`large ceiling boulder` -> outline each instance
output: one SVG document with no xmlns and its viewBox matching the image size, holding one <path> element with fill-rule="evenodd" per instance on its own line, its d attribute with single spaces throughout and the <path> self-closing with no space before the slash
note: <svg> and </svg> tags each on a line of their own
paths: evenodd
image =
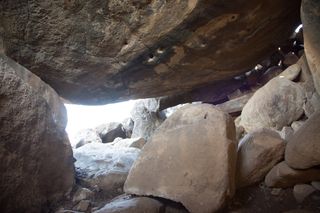
<svg viewBox="0 0 320 213">
<path fill-rule="evenodd" d="M 58 97 L 56 93 L 36 76 L 13 61 L 3 55 L 0 55 L 0 163 L 0 206 L 1 212 L 49 212 L 51 207 L 66 194 L 71 191 L 74 181 L 74 170 L 72 152 L 71 148 L 63 123 L 64 119 L 58 116 L 63 114 L 57 113 L 58 106 L 63 106 Z"/>
<path fill-rule="evenodd" d="M 175 94 L 234 76 L 254 66 L 256 62 L 262 59 L 276 49 L 280 43 L 288 38 L 299 22 L 300 0 L 277 0 L 238 0 L 234 1 L 206 0 L 171 1 L 153 0 L 132 1 L 104 0 L 48 1 L 42 0 L 34 1 L 3 0 L 0 6 L 0 42 L 5 53 L 31 70 L 58 91 L 61 96 L 76 103 L 89 104 L 99 104 L 133 98 L 155 97 Z"/>
</svg>

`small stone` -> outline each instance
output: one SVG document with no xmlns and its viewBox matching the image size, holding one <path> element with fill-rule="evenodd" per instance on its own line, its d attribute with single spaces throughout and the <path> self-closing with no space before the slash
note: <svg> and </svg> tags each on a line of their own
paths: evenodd
<svg viewBox="0 0 320 213">
<path fill-rule="evenodd" d="M 279 196 L 282 190 L 281 188 L 274 188 L 271 190 L 271 194 L 275 196 Z"/>
<path fill-rule="evenodd" d="M 299 185 L 295 185 L 293 189 L 293 193 L 295 198 L 298 203 L 302 203 L 306 198 L 314 192 L 317 190 L 312 186 L 307 184 L 297 184 Z"/>
<path fill-rule="evenodd" d="M 90 205 L 90 201 L 88 200 L 81 200 L 73 209 L 77 211 L 79 211 L 86 212 L 88 209 Z"/>
<path fill-rule="evenodd" d="M 73 202 L 76 203 L 82 200 L 86 200 L 92 197 L 94 193 L 90 190 L 86 188 L 79 188 L 75 193 L 73 197 Z"/>
<path fill-rule="evenodd" d="M 113 142 L 115 138 L 120 137 L 120 138 L 124 138 L 126 137 L 126 133 L 121 123 L 114 122 L 110 122 L 108 123 L 102 124 L 99 126 L 95 128 L 95 130 L 99 135 L 103 143 L 108 143 Z"/>
<path fill-rule="evenodd" d="M 291 127 L 295 133 L 305 122 L 306 121 L 294 121 L 293 123 L 292 121 Z"/>
<path fill-rule="evenodd" d="M 132 138 L 124 139 L 120 138 L 119 140 L 118 138 L 113 142 L 109 144 L 112 145 L 115 147 L 130 147 L 135 148 L 142 149 L 145 144 L 146 144 L 146 140 L 143 138 Z"/>
</svg>

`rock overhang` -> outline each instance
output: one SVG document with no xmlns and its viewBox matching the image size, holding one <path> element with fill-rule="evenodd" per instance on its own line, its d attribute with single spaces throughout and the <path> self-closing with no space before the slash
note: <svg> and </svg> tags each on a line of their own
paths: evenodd
<svg viewBox="0 0 320 213">
<path fill-rule="evenodd" d="M 137 98 L 155 97 L 179 94 L 209 84 L 213 84 L 241 73 L 252 67 L 260 60 L 272 53 L 282 41 L 287 40 L 299 22 L 300 0 L 288 1 L 283 0 L 275 1 L 265 1 L 257 0 L 229 2 L 220 1 L 196 0 L 173 2 L 153 1 L 129 1 L 119 2 L 111 1 L 82 1 L 50 3 L 43 1 L 31 1 L 27 4 L 10 1 L 3 2 L 1 9 L 0 30 L 3 40 L 5 53 L 32 71 L 49 84 L 64 98 L 79 104 L 102 104 Z"/>
</svg>

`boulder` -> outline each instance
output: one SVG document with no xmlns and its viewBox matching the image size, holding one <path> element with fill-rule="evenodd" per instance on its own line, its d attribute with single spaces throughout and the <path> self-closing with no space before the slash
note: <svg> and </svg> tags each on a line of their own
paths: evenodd
<svg viewBox="0 0 320 213">
<path fill-rule="evenodd" d="M 292 128 L 294 132 L 298 131 L 301 126 L 304 126 L 302 125 L 306 122 L 303 120 L 298 120 L 300 121 L 296 121 L 292 122 L 291 127 Z"/>
<path fill-rule="evenodd" d="M 126 193 L 141 195 L 148 195 L 165 198 L 181 203 L 191 212 L 198 212 L 207 213 L 216 211 L 222 207 L 227 199 L 233 196 L 235 188 L 236 145 L 235 134 L 235 129 L 233 121 L 229 115 L 209 104 L 190 104 L 182 107 L 165 120 L 153 135 L 149 142 L 143 148 L 139 157 L 130 171 L 124 187 Z"/>
<path fill-rule="evenodd" d="M 262 129 L 255 131 L 248 134 L 241 140 L 238 150 L 237 169 L 237 187 L 242 187 L 251 185 L 260 181 L 264 179 L 265 175 L 269 172 L 271 168 L 283 158 L 285 149 L 285 142 L 282 140 L 277 132 L 267 129 Z"/>
<path fill-rule="evenodd" d="M 215 105 L 219 108 L 224 111 L 228 113 L 237 113 L 241 112 L 243 108 L 248 101 L 252 96 L 253 95 L 252 93 L 248 93 L 230 100 L 225 102 L 221 104 Z"/>
<path fill-rule="evenodd" d="M 299 75 L 301 71 L 301 66 L 298 64 L 294 64 L 290 66 L 289 67 L 279 74 L 279 78 L 285 78 L 292 81 L 296 79 Z"/>
<path fill-rule="evenodd" d="M 109 144 L 116 148 L 117 147 L 131 147 L 135 148 L 142 149 L 146 142 L 143 138 L 132 138 L 124 139 L 118 138 L 113 142 Z"/>
<path fill-rule="evenodd" d="M 99 135 L 95 130 L 91 129 L 85 129 L 80 131 L 76 134 L 76 135 L 74 139 L 75 148 L 78 148 L 86 144 L 91 143 L 102 143 L 102 141 Z"/>
<path fill-rule="evenodd" d="M 297 63 L 299 59 L 295 54 L 294 52 L 289 52 L 291 53 L 287 53 L 284 57 L 283 64 L 286 66 L 291 66 Z"/>
<path fill-rule="evenodd" d="M 251 0 L 243 1 L 200 0 L 178 1 L 144 0 L 140 1 L 122 0 L 94 0 L 80 1 L 70 0 L 49 2 L 45 0 L 31 0 L 27 1 L 11 0 L 1 5 L 0 24 L 0 32 L 3 42 L 3 49 L 7 55 L 20 62 L 51 85 L 65 98 L 77 103 L 94 105 L 123 100 L 171 95 L 187 91 L 197 87 L 242 73 L 270 54 L 293 33 L 293 28 L 300 23 L 300 0 L 291 0 L 289 5 L 287 0 Z"/>
<path fill-rule="evenodd" d="M 120 197 L 113 200 L 107 204 L 102 208 L 94 212 L 95 213 L 158 213 L 164 208 L 162 203 L 154 199 L 147 197 Z"/>
<path fill-rule="evenodd" d="M 152 99 L 146 99 L 138 101 L 133 108 L 131 112 L 131 115 L 134 122 L 134 125 L 131 137 L 135 138 L 137 137 L 141 137 L 145 139 L 148 140 L 158 126 L 163 122 L 164 118 L 161 118 L 158 111 L 159 107 L 159 100 L 154 98 L 150 98 Z"/>
<path fill-rule="evenodd" d="M 93 197 L 94 193 L 90 190 L 86 188 L 80 188 L 74 193 L 72 201 L 75 203 L 76 203 L 82 200 L 87 200 Z"/>
<path fill-rule="evenodd" d="M 308 184 L 297 184 L 299 185 L 295 185 L 293 189 L 293 193 L 295 198 L 298 203 L 302 203 L 306 198 L 314 192 L 317 190 L 312 186 Z"/>
<path fill-rule="evenodd" d="M 280 131 L 283 127 L 288 125 L 299 118 L 300 118 L 303 113 L 303 109 L 302 107 L 304 102 L 305 96 L 304 92 L 301 86 L 285 78 L 275 78 L 270 81 L 264 86 L 258 90 L 254 94 L 244 107 L 241 114 L 241 118 L 240 125 L 244 127 L 247 132 L 249 132 L 261 128 L 272 128 Z"/>
<path fill-rule="evenodd" d="M 117 137 L 126 138 L 126 133 L 124 129 L 122 124 L 117 122 L 111 122 L 103 124 L 102 124 L 95 128 L 96 133 L 97 132 L 103 143 L 108 143 L 114 141 Z"/>
<path fill-rule="evenodd" d="M 307 95 L 307 99 L 306 102 L 303 107 L 304 111 L 305 114 L 308 118 L 312 116 L 312 114 L 316 112 L 316 111 L 320 111 L 320 95 L 316 92 L 314 92 L 309 95 Z"/>
<path fill-rule="evenodd" d="M 287 141 L 291 138 L 289 137 L 292 137 L 294 133 L 294 131 L 292 127 L 284 126 L 281 131 L 282 132 L 279 132 L 280 137 L 284 140 Z"/>
<path fill-rule="evenodd" d="M 126 134 L 126 138 L 131 138 L 133 129 L 134 127 L 134 120 L 133 122 L 132 118 L 127 118 L 125 119 L 121 122 L 123 126 L 123 128 Z"/>
<path fill-rule="evenodd" d="M 88 200 L 81 200 L 73 209 L 77 211 L 84 212 L 86 212 L 88 209 L 90 205 L 90 201 Z"/>
<path fill-rule="evenodd" d="M 75 165 L 77 173 L 77 177 L 81 183 L 89 188 L 100 190 L 104 194 L 111 196 L 118 195 L 122 193 L 122 188 L 124 183 L 126 179 L 130 168 L 137 157 L 138 157 L 140 150 L 135 148 L 125 147 L 116 147 L 116 148 L 109 144 L 97 143 L 91 143 L 83 146 L 79 148 L 74 150 L 74 156 L 76 160 Z"/>
<path fill-rule="evenodd" d="M 57 94 L 46 84 L 30 72 L 2 54 L 0 54 L 0 153 L 0 208 L 2 212 L 46 212 L 59 200 L 72 189 L 74 181 L 74 171 L 72 154 L 72 150 L 66 133 L 64 129 L 65 125 L 65 110 Z M 58 111 L 63 108 L 62 112 Z"/>
<path fill-rule="evenodd" d="M 314 168 L 303 170 L 296 170 L 289 167 L 285 161 L 282 161 L 272 168 L 266 176 L 265 179 L 265 183 L 268 187 L 285 188 L 294 186 L 296 184 L 306 183 L 317 180 L 320 180 L 320 169 Z"/>
<path fill-rule="evenodd" d="M 320 165 L 320 130 L 319 132 L 320 126 L 320 110 L 312 115 L 295 133 L 293 137 L 288 142 L 285 153 L 285 160 L 290 167 L 297 169 L 305 169 L 310 168 L 314 166 Z"/>
<path fill-rule="evenodd" d="M 303 30 L 304 42 L 305 52 L 308 64 L 313 77 L 316 90 L 320 95 L 320 19 L 319 21 L 320 16 L 319 12 L 320 8 L 319 1 L 317 0 L 303 0 L 301 8 L 301 17 L 303 25 Z"/>
</svg>

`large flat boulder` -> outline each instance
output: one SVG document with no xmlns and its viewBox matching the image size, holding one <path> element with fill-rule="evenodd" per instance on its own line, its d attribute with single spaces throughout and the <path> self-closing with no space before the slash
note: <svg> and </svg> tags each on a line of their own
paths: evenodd
<svg viewBox="0 0 320 213">
<path fill-rule="evenodd" d="M 256 63 L 274 51 L 282 41 L 287 40 L 299 23 L 300 0 L 243 0 L 239 1 L 201 0 L 175 1 L 149 0 L 137 1 L 123 0 L 56 1 L 36 0 L 23 1 L 15 0 L 5 0 L 0 3 L 0 33 L 4 52 L 31 70 L 58 91 L 60 95 L 76 103 L 89 104 L 99 104 L 133 98 L 143 98 L 177 94 L 210 83 L 215 83 L 219 80 L 234 76 L 254 67 Z"/>
<path fill-rule="evenodd" d="M 0 55 L 0 156 L 0 206 L 1 212 L 48 212 L 55 202 L 63 198 L 63 196 L 71 190 L 74 182 L 74 173 L 72 151 L 67 135 L 64 129 L 65 121 L 63 115 L 65 111 L 58 112 L 58 109 L 63 106 L 54 90 L 33 74 L 13 61 L 3 55 Z"/>
<path fill-rule="evenodd" d="M 305 169 L 320 165 L 320 130 L 319 132 L 320 126 L 320 110 L 311 116 L 295 133 L 288 142 L 285 153 L 285 160 L 290 167 L 298 169 Z"/>
<path fill-rule="evenodd" d="M 284 140 L 282 140 L 277 132 L 267 129 L 261 129 L 248 134 L 241 140 L 238 150 L 237 167 L 237 187 L 242 187 L 251 185 L 260 181 L 264 179 L 265 175 L 270 171 L 273 166 L 283 159 L 284 155 L 285 148 L 285 144 Z"/>
<path fill-rule="evenodd" d="M 141 195 L 150 195 L 169 199 L 177 202 L 181 202 L 190 212 L 198 212 L 207 213 L 215 211 L 222 207 L 227 199 L 233 196 L 235 188 L 236 145 L 235 136 L 235 128 L 231 117 L 213 106 L 208 104 L 190 104 L 180 108 L 167 119 L 155 132 L 148 143 L 143 148 L 139 157 L 131 169 L 124 187 L 126 193 Z"/>
<path fill-rule="evenodd" d="M 241 114 L 241 118 L 240 125 L 244 127 L 247 132 L 253 131 L 262 128 L 270 128 L 280 130 L 285 126 L 289 125 L 294 121 L 299 119 L 303 113 L 303 106 L 305 99 L 305 93 L 303 89 L 300 85 L 285 78 L 276 77 L 270 81 L 265 85 L 258 90 L 254 94 L 244 107 Z"/>
</svg>

